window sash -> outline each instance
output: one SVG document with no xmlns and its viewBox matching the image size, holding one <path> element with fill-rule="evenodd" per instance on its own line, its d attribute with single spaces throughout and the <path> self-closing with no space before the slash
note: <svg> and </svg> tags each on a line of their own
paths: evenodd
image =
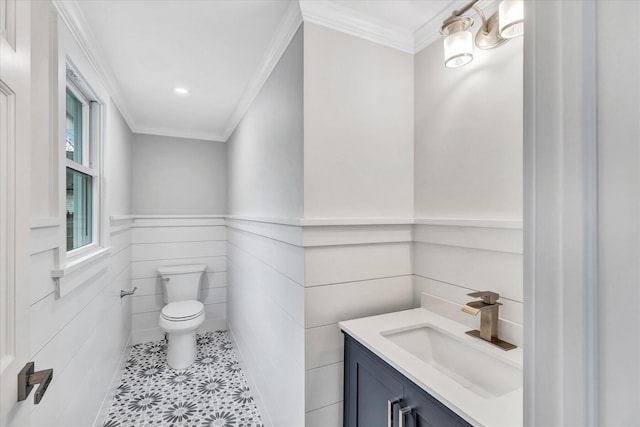
<svg viewBox="0 0 640 427">
<path fill-rule="evenodd" d="M 93 155 L 91 147 L 91 113 L 90 102 L 82 92 L 76 87 L 72 81 L 68 80 L 67 81 L 66 89 L 70 91 L 74 96 L 82 105 L 82 115 L 81 119 L 82 123 L 81 148 L 81 162 L 75 162 L 91 168 L 93 161 Z M 65 118 L 66 116 L 66 105 L 65 107 Z M 65 159 L 66 155 L 66 145 L 65 148 Z M 65 124 L 65 130 L 66 128 L 66 122 Z"/>
<path fill-rule="evenodd" d="M 82 232 L 91 231 L 91 242 L 73 249 L 68 249 L 74 246 L 66 244 L 66 255 L 68 260 L 82 256 L 86 253 L 96 250 L 100 247 L 100 225 L 102 218 L 101 208 L 100 181 L 100 172 L 97 167 L 97 153 L 100 136 L 101 105 L 95 101 L 90 101 L 78 87 L 71 80 L 67 79 L 66 87 L 82 105 L 82 134 L 80 163 L 68 158 L 66 154 L 66 134 L 64 147 L 65 155 L 65 171 L 70 170 L 91 176 L 91 204 L 89 208 L 91 212 L 91 230 L 83 230 Z M 69 236 L 68 232 L 65 241 L 66 242 L 75 235 L 75 229 Z M 76 216 L 80 212 L 74 212 Z"/>
<path fill-rule="evenodd" d="M 94 195 L 95 181 L 94 177 L 83 173 L 72 168 L 66 168 L 66 189 L 67 193 L 66 206 L 67 213 L 66 220 L 67 235 L 66 236 L 66 245 L 69 252 L 92 244 L 96 242 L 95 235 L 96 230 L 94 213 L 96 204 Z M 68 193 L 71 187 L 72 193 Z"/>
<path fill-rule="evenodd" d="M 96 178 L 99 176 L 99 172 L 94 169 L 84 166 L 73 161 L 69 159 L 66 159 L 66 167 Z"/>
</svg>

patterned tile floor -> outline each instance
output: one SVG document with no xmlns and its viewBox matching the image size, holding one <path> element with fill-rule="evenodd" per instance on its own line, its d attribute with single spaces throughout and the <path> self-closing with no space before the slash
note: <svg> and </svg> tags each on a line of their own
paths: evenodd
<svg viewBox="0 0 640 427">
<path fill-rule="evenodd" d="M 119 386 L 110 408 L 104 427 L 150 426 L 201 427 L 263 427 L 262 421 L 226 331 L 218 331 L 197 335 L 198 355 L 195 363 L 185 370 L 173 370 L 166 365 L 166 346 L 164 341 L 152 342 L 133 346 Z"/>
</svg>

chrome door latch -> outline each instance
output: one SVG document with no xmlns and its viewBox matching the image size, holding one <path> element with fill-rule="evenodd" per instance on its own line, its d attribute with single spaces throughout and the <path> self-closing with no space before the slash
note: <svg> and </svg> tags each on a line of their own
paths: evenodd
<svg viewBox="0 0 640 427">
<path fill-rule="evenodd" d="M 23 368 L 18 375 L 18 401 L 26 400 L 31 391 L 36 384 L 40 384 L 37 389 L 34 395 L 34 403 L 39 404 L 42 398 L 53 378 L 53 369 L 50 369 L 34 372 L 35 362 L 28 362 Z"/>
</svg>

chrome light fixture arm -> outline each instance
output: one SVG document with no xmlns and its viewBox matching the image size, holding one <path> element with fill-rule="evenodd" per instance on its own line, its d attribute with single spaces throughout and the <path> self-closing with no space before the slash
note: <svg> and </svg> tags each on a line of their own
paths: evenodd
<svg viewBox="0 0 640 427">
<path fill-rule="evenodd" d="M 473 9 L 483 21 L 475 36 L 475 46 L 481 49 L 492 49 L 505 43 L 508 39 L 522 34 L 523 11 L 522 0 L 504 0 L 500 2 L 499 10 L 488 18 L 478 5 L 480 0 L 473 0 L 458 10 L 454 10 L 450 16 L 443 21 L 440 32 L 445 38 L 445 65 L 450 68 L 459 67 L 471 61 L 473 57 L 473 44 L 469 38 L 470 30 L 474 22 L 472 18 L 463 14 Z M 459 33 L 469 32 L 466 36 Z M 502 27 L 504 33 L 499 32 Z"/>
</svg>

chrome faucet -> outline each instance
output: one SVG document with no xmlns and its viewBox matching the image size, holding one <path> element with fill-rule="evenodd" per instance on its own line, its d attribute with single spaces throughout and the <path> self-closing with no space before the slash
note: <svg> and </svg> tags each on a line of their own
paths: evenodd
<svg viewBox="0 0 640 427">
<path fill-rule="evenodd" d="M 482 291 L 466 294 L 469 296 L 481 299 L 469 302 L 462 307 L 463 312 L 473 315 L 481 314 L 480 330 L 475 330 L 467 331 L 466 334 L 485 340 L 505 350 L 510 350 L 517 347 L 498 338 L 499 306 L 503 304 L 496 302 L 499 298 L 499 294 L 491 291 Z"/>
</svg>

